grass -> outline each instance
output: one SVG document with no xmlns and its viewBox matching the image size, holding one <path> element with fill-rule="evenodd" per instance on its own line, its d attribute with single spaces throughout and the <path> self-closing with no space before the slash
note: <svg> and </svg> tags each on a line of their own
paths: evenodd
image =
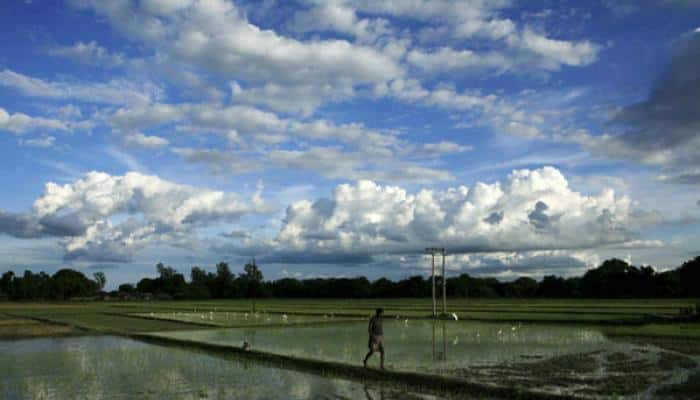
<svg viewBox="0 0 700 400">
<path fill-rule="evenodd" d="M 679 338 L 700 340 L 700 323 L 653 323 L 640 326 L 616 326 L 604 327 L 602 330 L 606 335 L 614 337 L 625 337 L 629 336 L 634 337 L 673 338 Z"/>
<path fill-rule="evenodd" d="M 643 324 L 649 315 L 676 316 L 679 308 L 694 305 L 694 299 L 613 299 L 609 300 L 573 299 L 448 299 L 448 311 L 456 313 L 461 320 L 537 322 L 597 324 L 608 336 L 621 337 L 662 337 L 692 339 L 700 339 L 700 323 L 665 323 Z M 179 313 L 199 314 L 213 312 L 218 315 L 229 313 L 251 313 L 251 302 L 247 300 L 211 300 L 204 301 L 122 302 L 90 303 L 69 302 L 57 303 L 0 303 L 0 313 L 26 318 L 37 318 L 97 331 L 138 332 L 179 330 L 192 329 L 194 323 L 205 326 L 210 325 L 241 326 L 252 325 L 251 321 L 210 321 L 173 317 Z M 258 312 L 276 315 L 288 314 L 291 319 L 323 322 L 330 319 L 355 318 L 368 318 L 377 307 L 384 307 L 386 317 L 418 318 L 430 316 L 432 307 L 430 299 L 262 299 L 257 302 Z"/>
<path fill-rule="evenodd" d="M 468 319 L 482 321 L 502 321 L 607 324 L 640 324 L 645 322 L 649 315 L 671 316 L 677 315 L 679 308 L 694 305 L 696 301 L 689 299 L 616 299 L 612 300 L 566 299 L 449 299 L 447 311 L 456 313 L 460 319 Z M 430 299 L 264 299 L 258 301 L 258 311 L 282 314 L 320 316 L 332 313 L 339 317 L 358 317 L 365 318 L 371 315 L 378 306 L 384 308 L 386 317 L 396 316 L 412 318 L 427 317 L 431 315 L 432 307 Z M 250 312 L 250 300 L 213 300 L 211 301 L 200 301 L 145 303 L 129 303 L 113 304 L 114 308 L 127 313 L 172 312 Z M 438 303 L 438 311 L 442 310 Z"/>
<path fill-rule="evenodd" d="M 81 331 L 70 326 L 59 324 L 46 323 L 30 319 L 12 317 L 5 315 L 0 315 L 0 340 L 6 340 L 32 338 L 51 336 L 51 337 L 76 335 L 81 333 Z"/>
<path fill-rule="evenodd" d="M 110 308 L 100 304 L 80 304 L 68 306 L 44 305 L 32 304 L 25 307 L 12 306 L 8 309 L 0 307 L 0 311 L 11 317 L 41 322 L 47 324 L 57 324 L 69 327 L 74 330 L 82 330 L 100 333 L 131 333 L 157 331 L 190 330 L 197 329 L 197 326 L 180 322 L 153 320 L 118 314 L 111 313 Z"/>
</svg>

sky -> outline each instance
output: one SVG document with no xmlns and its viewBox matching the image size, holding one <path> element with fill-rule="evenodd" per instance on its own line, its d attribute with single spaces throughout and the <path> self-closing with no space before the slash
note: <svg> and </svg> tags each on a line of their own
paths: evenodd
<svg viewBox="0 0 700 400">
<path fill-rule="evenodd" d="M 426 247 L 447 247 L 449 272 L 513 279 L 518 276 L 579 275 L 611 256 L 665 270 L 700 254 L 700 4 L 698 0 L 587 0 L 583 1 L 449 0 L 365 1 L 336 0 L 260 1 L 195 0 L 7 0 L 0 7 L 0 177 L 0 272 L 70 268 L 106 274 L 109 288 L 155 274 L 155 264 L 161 261 L 187 274 L 193 265 L 212 270 L 218 261 L 227 261 L 236 273 L 254 256 L 267 279 L 358 276 L 399 278 L 429 273 L 430 261 L 423 253 Z"/>
</svg>

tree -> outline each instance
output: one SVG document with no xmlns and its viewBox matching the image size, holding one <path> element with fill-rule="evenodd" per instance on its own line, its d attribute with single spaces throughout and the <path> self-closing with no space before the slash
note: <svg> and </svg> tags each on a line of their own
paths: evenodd
<svg viewBox="0 0 700 400">
<path fill-rule="evenodd" d="M 75 297 L 80 297 L 89 296 L 95 293 L 97 286 L 96 282 L 89 279 L 81 272 L 69 269 L 61 269 L 54 274 L 51 278 L 50 291 L 50 296 L 55 299 L 59 299 L 63 300 Z"/>
<path fill-rule="evenodd" d="M 157 271 L 160 277 L 164 281 L 172 280 L 175 274 L 176 274 L 176 270 L 169 266 L 165 266 L 162 262 L 159 262 L 156 266 Z"/>
<path fill-rule="evenodd" d="M 163 263 L 159 263 L 155 266 L 160 276 L 153 281 L 153 293 L 157 295 L 160 294 L 166 294 L 173 297 L 173 298 L 182 299 L 187 296 L 188 286 L 183 275 L 179 273 L 173 268 L 169 266 L 165 266 Z"/>
<path fill-rule="evenodd" d="M 581 279 L 581 287 L 582 293 L 585 297 L 602 298 L 610 298 L 629 297 L 629 291 L 636 268 L 632 267 L 625 261 L 618 259 L 611 259 L 605 261 L 597 268 L 587 271 Z"/>
<path fill-rule="evenodd" d="M 118 291 L 124 293 L 130 294 L 134 292 L 136 290 L 133 284 L 122 284 L 118 286 Z"/>
<path fill-rule="evenodd" d="M 683 291 L 686 296 L 696 297 L 700 297 L 700 255 L 691 260 L 686 262 L 679 268 L 680 280 Z"/>
<path fill-rule="evenodd" d="M 203 269 L 196 266 L 191 269 L 190 278 L 191 278 L 190 289 L 190 296 L 195 299 L 207 299 L 212 297 L 210 286 L 211 288 L 213 285 L 213 279 L 212 275 L 208 273 Z"/>
<path fill-rule="evenodd" d="M 0 290 L 2 290 L 6 292 L 6 293 L 9 292 L 13 278 L 14 278 L 14 272 L 12 271 L 5 271 L 0 278 Z"/>
<path fill-rule="evenodd" d="M 252 311 L 256 313 L 256 297 L 257 293 L 260 283 L 263 279 L 263 275 L 257 266 L 253 257 L 252 263 L 247 263 L 244 267 L 244 274 L 240 277 L 247 283 L 248 291 L 248 296 L 252 298 Z"/>
<path fill-rule="evenodd" d="M 98 290 L 103 290 L 106 284 L 106 277 L 104 273 L 100 271 L 93 274 L 94 279 L 97 284 Z"/>
<path fill-rule="evenodd" d="M 552 275 L 547 275 L 549 276 L 545 276 L 539 286 L 539 291 L 538 295 L 542 297 L 549 298 L 557 298 L 570 297 L 571 293 L 569 292 L 569 288 L 566 282 L 563 278 Z"/>
<path fill-rule="evenodd" d="M 228 264 L 224 262 L 219 262 L 216 266 L 217 271 L 214 280 L 214 289 L 212 290 L 214 297 L 221 298 L 230 298 L 234 297 L 235 293 L 234 287 L 235 275 L 231 272 Z"/>
<path fill-rule="evenodd" d="M 516 280 L 509 285 L 509 294 L 516 297 L 533 297 L 536 293 L 538 285 L 537 281 L 531 278 L 527 277 L 521 277 Z"/>
<path fill-rule="evenodd" d="M 5 298 L 9 300 L 13 299 L 12 286 L 14 278 L 14 271 L 6 271 L 0 278 L 0 297 Z"/>
</svg>

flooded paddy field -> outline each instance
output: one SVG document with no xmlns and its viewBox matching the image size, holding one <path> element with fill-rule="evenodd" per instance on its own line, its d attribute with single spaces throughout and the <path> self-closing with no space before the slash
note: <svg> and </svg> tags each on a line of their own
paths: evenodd
<svg viewBox="0 0 700 400">
<path fill-rule="evenodd" d="M 229 394 L 229 382 L 256 381 L 250 369 L 271 371 L 272 387 L 280 386 L 277 396 L 264 384 L 258 385 L 259 398 L 410 398 L 404 390 L 388 389 L 377 393 L 375 387 L 401 385 L 417 392 L 445 395 L 443 388 L 410 381 L 416 376 L 442 382 L 448 380 L 459 382 L 459 389 L 445 393 L 462 393 L 463 382 L 476 390 L 464 389 L 464 393 L 492 395 L 505 392 L 481 391 L 484 386 L 503 388 L 531 399 L 544 395 L 573 396 L 580 398 L 696 398 L 700 390 L 700 323 L 642 323 L 647 313 L 662 315 L 684 301 L 579 301 L 526 302 L 517 300 L 455 302 L 455 310 L 461 321 L 436 321 L 412 316 L 425 316 L 429 302 L 409 299 L 356 300 L 277 300 L 259 301 L 257 319 L 249 301 L 213 301 L 26 304 L 0 303 L 0 339 L 12 339 L 0 344 L 0 398 L 217 398 L 219 393 Z M 378 371 L 379 355 L 370 360 L 370 371 L 360 368 L 367 344 L 367 318 L 375 306 L 385 304 L 388 314 L 384 322 L 388 373 Z M 30 357 L 21 353 L 33 348 L 42 349 L 45 342 L 24 340 L 43 336 L 62 344 L 59 348 L 44 350 Z M 96 345 L 102 337 L 73 336 L 97 334 L 144 337 L 147 343 L 110 336 L 116 345 Z M 282 383 L 288 374 L 306 376 L 307 391 Z M 604 320 L 586 321 L 598 315 L 635 315 L 635 322 L 626 322 L 624 317 L 604 326 Z M 281 355 L 299 361 L 265 362 Z M 252 352 L 240 352 L 244 340 L 250 344 Z M 524 321 L 511 322 L 515 313 L 525 315 Z M 210 343 L 224 350 L 209 349 L 201 343 Z M 370 382 L 369 397 L 364 393 L 364 382 Z M 83 381 L 93 392 L 80 392 Z M 179 376 L 183 381 L 168 380 L 162 376 Z M 257 391 L 241 398 L 256 398 Z M 471 314 L 479 314 L 478 320 L 469 319 Z M 93 344 L 79 344 L 84 338 Z M 148 339 L 155 333 L 160 340 Z"/>
<path fill-rule="evenodd" d="M 609 339 L 596 328 L 579 325 L 556 325 L 409 320 L 385 320 L 387 367 L 392 370 L 423 373 L 442 376 L 496 386 L 507 386 L 540 393 L 589 397 L 628 396 L 633 398 L 662 397 L 662 390 L 671 385 L 685 383 L 690 375 L 697 372 L 700 360 L 697 355 L 687 354 L 650 345 Z M 367 349 L 365 323 L 347 323 L 324 326 L 297 326 L 225 329 L 185 332 L 164 332 L 156 335 L 166 337 L 239 347 L 247 341 L 253 350 L 322 361 L 359 365 Z M 378 365 L 377 355 L 369 364 Z"/>
<path fill-rule="evenodd" d="M 9 400 L 32 399 L 275 399 L 436 399 L 432 396 L 404 392 L 396 388 L 367 385 L 357 382 L 270 367 L 247 361 L 221 358 L 187 350 L 157 346 L 129 339 L 111 336 L 84 336 L 80 337 L 0 341 L 0 398 Z"/>
<path fill-rule="evenodd" d="M 404 370 L 429 370 L 433 368 L 474 366 L 541 358 L 591 351 L 627 349 L 627 344 L 608 340 L 602 333 L 594 329 L 579 326 L 467 322 L 416 320 L 394 320 L 385 321 L 385 338 L 389 366 Z M 245 341 L 257 350 L 287 355 L 356 364 L 360 362 L 367 350 L 367 327 L 365 322 L 320 326 L 302 326 L 213 330 L 205 330 L 194 332 L 167 332 L 159 335 L 226 345 L 239 346 Z"/>
</svg>

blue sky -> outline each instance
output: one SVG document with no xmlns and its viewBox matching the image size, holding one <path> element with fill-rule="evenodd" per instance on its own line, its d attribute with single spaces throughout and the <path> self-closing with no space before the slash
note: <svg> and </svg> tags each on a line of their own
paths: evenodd
<svg viewBox="0 0 700 400">
<path fill-rule="evenodd" d="M 65 267 L 108 274 L 109 287 L 155 273 L 154 265 L 161 260 L 185 272 L 194 264 L 208 268 L 225 259 L 236 269 L 255 254 L 267 278 L 331 276 L 401 277 L 426 272 L 427 263 L 420 250 L 430 245 L 449 248 L 451 274 L 464 272 L 501 277 L 579 274 L 612 255 L 665 269 L 698 254 L 700 198 L 700 7 L 692 0 L 608 1 L 421 0 L 401 2 L 353 1 L 227 1 L 223 0 L 7 1 L 0 8 L 0 183 L 0 271 L 27 269 L 53 271 Z"/>
</svg>

